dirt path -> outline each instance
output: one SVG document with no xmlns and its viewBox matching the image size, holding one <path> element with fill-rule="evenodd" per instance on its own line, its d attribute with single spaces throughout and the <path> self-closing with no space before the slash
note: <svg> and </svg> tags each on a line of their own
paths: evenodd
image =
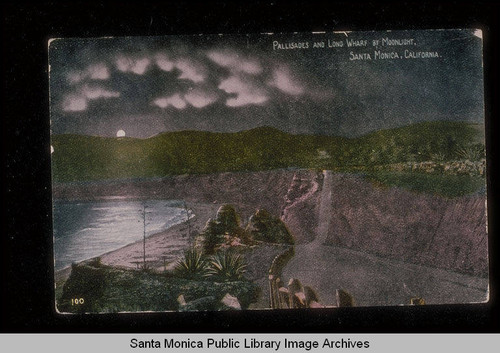
<svg viewBox="0 0 500 353">
<path fill-rule="evenodd" d="M 328 305 L 336 304 L 335 290 L 342 288 L 353 295 L 358 306 L 371 306 L 408 304 L 411 297 L 423 297 L 427 304 L 481 302 L 487 300 L 488 283 L 487 279 L 463 275 L 448 271 L 381 258 L 362 252 L 324 245 L 329 231 L 332 200 L 336 192 L 332 190 L 331 171 L 324 171 L 323 185 L 319 208 L 319 223 L 314 240 L 308 243 L 295 245 L 295 256 L 288 262 L 283 271 L 283 279 L 297 278 L 305 285 L 311 286 L 317 293 L 322 303 Z"/>
<path fill-rule="evenodd" d="M 319 218 L 316 236 L 315 237 L 312 243 L 317 246 L 323 245 L 326 241 L 330 225 L 332 202 L 332 194 L 331 171 L 325 170 L 323 172 L 323 184 L 321 192 L 320 204 L 319 209 Z"/>
</svg>

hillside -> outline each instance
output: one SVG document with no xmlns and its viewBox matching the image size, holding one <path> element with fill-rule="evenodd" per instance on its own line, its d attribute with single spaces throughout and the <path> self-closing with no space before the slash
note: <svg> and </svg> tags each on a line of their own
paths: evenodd
<svg viewBox="0 0 500 353">
<path fill-rule="evenodd" d="M 482 125 L 456 122 L 424 122 L 400 128 L 378 131 L 353 139 L 330 136 L 288 134 L 271 127 L 263 127 L 235 133 L 216 133 L 201 131 L 190 131 L 168 132 L 146 139 L 124 138 L 110 138 L 76 135 L 53 135 L 51 144 L 55 148 L 52 155 L 53 179 L 57 182 L 152 177 L 186 174 L 203 174 L 236 171 L 259 171 L 286 168 L 304 168 L 337 170 L 366 169 L 373 166 L 407 162 L 419 162 L 433 160 L 444 161 L 458 159 L 460 154 L 472 149 L 479 150 L 478 158 L 484 151 L 484 130 Z"/>
</svg>

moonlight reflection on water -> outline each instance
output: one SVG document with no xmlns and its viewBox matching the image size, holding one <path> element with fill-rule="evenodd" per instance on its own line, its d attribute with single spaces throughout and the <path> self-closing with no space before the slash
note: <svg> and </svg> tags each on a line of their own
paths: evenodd
<svg viewBox="0 0 500 353">
<path fill-rule="evenodd" d="M 186 211 L 183 207 L 182 201 L 162 200 L 134 201 L 115 200 L 111 201 L 70 201 L 54 200 L 54 242 L 55 264 L 56 271 L 73 263 L 94 257 L 119 248 L 142 239 L 143 235 L 143 220 L 142 213 L 143 205 L 147 205 L 146 228 L 146 237 L 157 233 L 186 220 Z"/>
</svg>

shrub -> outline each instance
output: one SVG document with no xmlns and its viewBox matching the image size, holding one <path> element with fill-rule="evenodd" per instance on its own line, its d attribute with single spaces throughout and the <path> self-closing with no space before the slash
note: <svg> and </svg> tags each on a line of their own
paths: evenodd
<svg viewBox="0 0 500 353">
<path fill-rule="evenodd" d="M 436 151 L 438 152 L 431 154 L 431 159 L 434 161 L 438 162 L 442 162 L 446 160 L 446 154 L 440 151 Z"/>
<path fill-rule="evenodd" d="M 200 235 L 200 240 L 201 246 L 203 253 L 210 255 L 215 252 L 216 248 L 224 242 L 224 233 L 222 228 L 218 222 L 212 219 L 209 219 L 204 229 Z"/>
<path fill-rule="evenodd" d="M 240 225 L 240 221 L 239 216 L 236 212 L 235 208 L 231 205 L 227 204 L 223 204 L 219 209 L 217 213 L 216 220 L 218 224 L 220 224 L 223 231 L 229 233 L 233 233 L 237 229 L 238 229 Z"/>
<path fill-rule="evenodd" d="M 282 220 L 277 217 L 272 215 L 267 210 L 261 209 L 251 216 L 249 223 L 246 230 L 252 235 L 255 240 L 272 243 L 289 244 L 293 245 L 294 241 L 293 237 Z"/>
<path fill-rule="evenodd" d="M 206 276 L 221 281 L 234 281 L 242 279 L 244 274 L 246 271 L 246 265 L 241 255 L 235 253 L 231 251 L 220 251 L 212 256 L 208 267 Z"/>
<path fill-rule="evenodd" d="M 63 312 L 91 312 L 98 311 L 99 303 L 104 293 L 107 281 L 107 270 L 97 261 L 92 260 L 89 264 L 72 264 L 70 276 L 63 286 L 63 291 L 57 308 Z M 84 298 L 84 303 L 80 305 L 73 305 L 72 300 L 76 298 Z M 98 265 L 98 267 L 92 265 Z"/>
<path fill-rule="evenodd" d="M 215 219 L 209 219 L 206 224 L 202 232 L 200 233 L 196 242 L 198 247 L 200 247 L 204 254 L 210 255 L 215 253 L 215 252 L 226 240 L 227 236 L 238 237 L 244 241 L 249 241 L 249 237 L 240 226 L 240 218 L 232 205 L 225 204 L 220 207 L 218 211 Z"/>
<path fill-rule="evenodd" d="M 182 278 L 191 279 L 198 279 L 203 277 L 206 273 L 207 263 L 201 252 L 200 252 L 193 248 L 191 248 L 184 252 L 184 257 L 179 260 L 178 261 L 174 268 L 174 275 Z"/>
<path fill-rule="evenodd" d="M 472 161 L 477 161 L 484 157 L 485 153 L 485 150 L 484 145 L 478 144 L 474 144 L 476 145 L 470 145 L 464 146 L 458 149 L 457 152 L 458 157 L 461 159 Z"/>
</svg>

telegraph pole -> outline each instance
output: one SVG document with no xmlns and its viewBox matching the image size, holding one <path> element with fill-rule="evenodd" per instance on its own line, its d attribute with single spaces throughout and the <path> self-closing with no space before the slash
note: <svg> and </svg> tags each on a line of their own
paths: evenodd
<svg viewBox="0 0 500 353">
<path fill-rule="evenodd" d="M 185 201 L 184 202 L 184 206 L 186 214 L 186 221 L 188 229 L 188 236 L 190 239 L 191 235 L 191 227 L 189 214 L 189 210 Z"/>
<path fill-rule="evenodd" d="M 143 205 L 143 247 L 143 268 L 145 271 L 146 267 L 146 207 L 147 207 L 144 203 Z"/>
</svg>

